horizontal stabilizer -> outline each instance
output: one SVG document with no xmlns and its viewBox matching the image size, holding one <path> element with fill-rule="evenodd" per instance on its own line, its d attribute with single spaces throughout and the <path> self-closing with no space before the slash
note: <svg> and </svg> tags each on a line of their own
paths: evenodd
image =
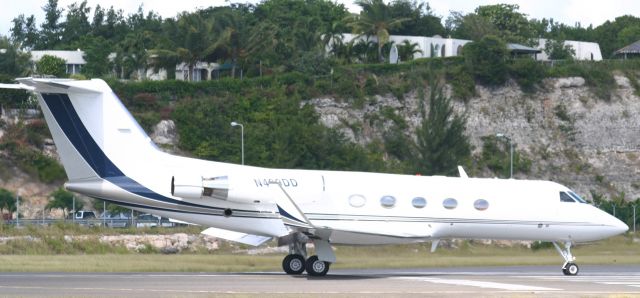
<svg viewBox="0 0 640 298">
<path fill-rule="evenodd" d="M 227 240 L 241 243 L 254 246 L 258 246 L 272 239 L 271 237 L 261 236 L 242 233 L 233 231 L 211 227 L 201 232 L 201 234 L 207 235 Z"/>
<path fill-rule="evenodd" d="M 27 90 L 31 91 L 35 89 L 34 87 L 29 86 L 22 84 L 0 84 L 0 89 L 12 89 L 23 90 Z"/>
</svg>

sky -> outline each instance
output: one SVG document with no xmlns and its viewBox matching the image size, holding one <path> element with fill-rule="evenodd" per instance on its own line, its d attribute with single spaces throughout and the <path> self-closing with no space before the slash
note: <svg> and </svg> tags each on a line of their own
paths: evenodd
<svg viewBox="0 0 640 298">
<path fill-rule="evenodd" d="M 522 13 L 527 14 L 529 18 L 552 18 L 559 22 L 572 25 L 578 22 L 585 26 L 591 24 L 595 27 L 607 21 L 626 14 L 640 16 L 640 1 L 636 0 L 534 0 L 504 0 L 500 1 L 484 0 L 431 0 L 427 1 L 435 14 L 446 19 L 450 11 L 460 11 L 464 13 L 472 12 L 477 6 L 501 3 L 518 4 Z M 199 8 L 228 5 L 229 1 L 221 0 L 180 0 L 176 1 L 166 0 L 88 0 L 88 6 L 94 8 L 98 3 L 103 7 L 112 6 L 117 9 L 123 9 L 126 15 L 136 12 L 139 6 L 143 5 L 144 11 L 153 10 L 165 18 L 176 16 L 179 12 L 188 11 L 194 11 Z M 27 16 L 34 14 L 39 25 L 45 20 L 42 8 L 48 0 L 0 0 L 0 35 L 9 35 L 11 20 L 21 14 Z M 359 12 L 359 7 L 350 0 L 336 0 L 344 5 L 352 12 Z M 58 0 L 58 6 L 64 8 L 75 2 L 81 2 L 81 0 Z M 243 3 L 247 2 L 256 3 L 260 0 L 232 0 L 233 4 L 237 2 Z M 92 10 L 90 17 L 94 14 Z"/>
</svg>

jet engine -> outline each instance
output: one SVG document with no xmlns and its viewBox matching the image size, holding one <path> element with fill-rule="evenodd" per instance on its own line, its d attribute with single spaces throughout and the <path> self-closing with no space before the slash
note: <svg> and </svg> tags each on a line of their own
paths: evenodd
<svg viewBox="0 0 640 298">
<path fill-rule="evenodd" d="M 259 203 L 260 201 L 250 197 L 233 195 L 230 190 L 231 190 L 228 176 L 207 177 L 199 176 L 173 176 L 171 182 L 171 195 L 185 199 L 194 200 L 215 199 L 228 201 L 238 203 Z"/>
</svg>

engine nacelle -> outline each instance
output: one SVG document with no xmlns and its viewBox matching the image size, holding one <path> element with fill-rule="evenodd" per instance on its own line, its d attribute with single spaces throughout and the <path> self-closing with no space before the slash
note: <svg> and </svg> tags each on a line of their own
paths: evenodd
<svg viewBox="0 0 640 298">
<path fill-rule="evenodd" d="M 255 198 L 246 198 L 235 196 L 231 193 L 231 189 L 228 176 L 207 177 L 199 176 L 173 176 L 171 183 L 171 195 L 185 199 L 196 200 L 215 199 L 238 203 L 256 203 Z"/>
</svg>

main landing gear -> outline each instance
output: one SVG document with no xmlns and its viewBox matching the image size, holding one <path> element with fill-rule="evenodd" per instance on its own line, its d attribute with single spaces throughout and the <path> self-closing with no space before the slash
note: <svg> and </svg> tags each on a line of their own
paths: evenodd
<svg viewBox="0 0 640 298">
<path fill-rule="evenodd" d="M 292 275 L 300 275 L 306 270 L 309 276 L 325 276 L 329 270 L 331 263 L 324 261 L 319 260 L 318 256 L 315 255 L 310 257 L 305 261 L 301 255 L 297 254 L 290 254 L 285 257 L 282 264 L 284 270 L 287 274 Z"/>
<path fill-rule="evenodd" d="M 325 276 L 329 270 L 330 266 L 330 262 L 320 260 L 318 256 L 316 255 L 307 258 L 306 243 L 309 238 L 301 234 L 297 234 L 293 236 L 294 240 L 289 243 L 289 254 L 284 259 L 282 263 L 283 270 L 290 275 L 299 275 L 306 271 L 309 276 Z M 317 251 L 319 246 L 316 242 L 316 249 Z"/>
<path fill-rule="evenodd" d="M 558 251 L 565 261 L 562 267 L 562 271 L 564 275 L 573 276 L 577 275 L 579 271 L 578 264 L 574 263 L 575 259 L 572 255 L 570 250 L 572 245 L 571 241 L 564 242 L 564 248 L 561 248 L 557 242 L 552 242 L 557 251 Z"/>
</svg>

